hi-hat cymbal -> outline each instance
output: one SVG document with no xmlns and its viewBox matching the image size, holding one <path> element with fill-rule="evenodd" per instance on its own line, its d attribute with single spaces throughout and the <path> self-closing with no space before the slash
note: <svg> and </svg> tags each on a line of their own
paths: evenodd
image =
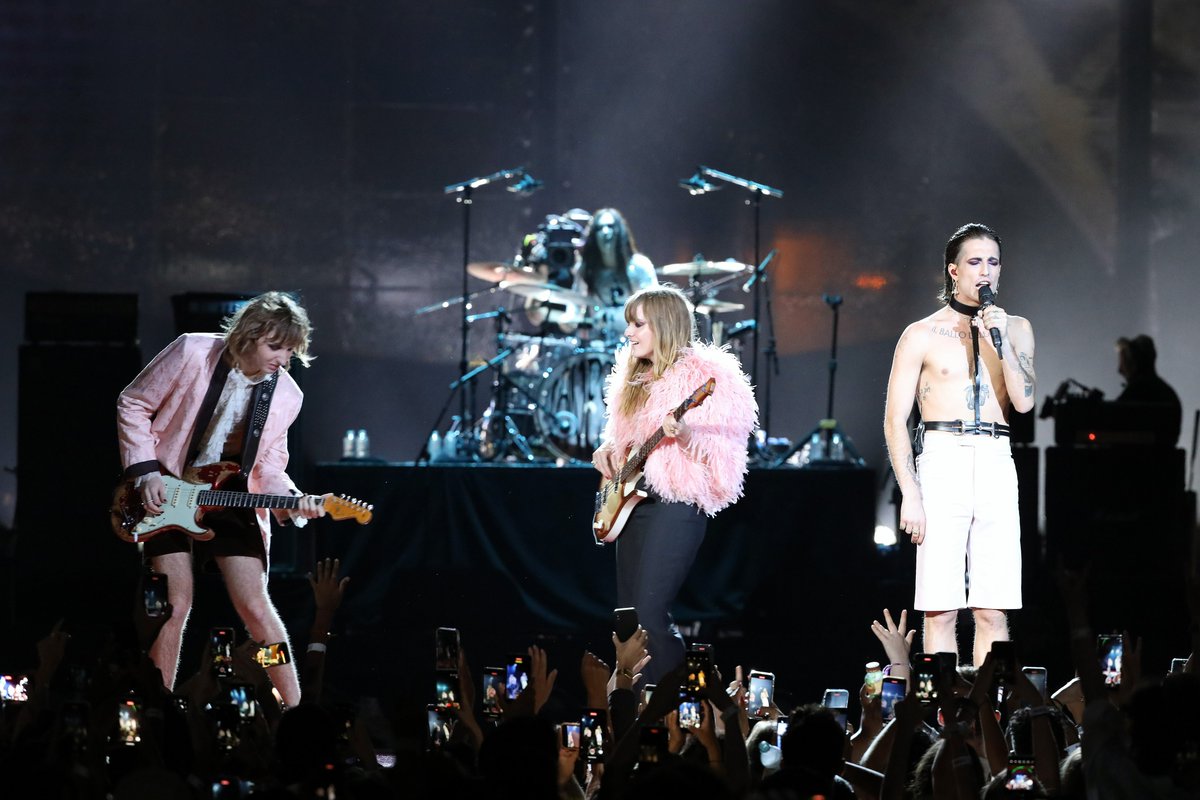
<svg viewBox="0 0 1200 800">
<path fill-rule="evenodd" d="M 467 270 L 470 275 L 492 283 L 498 283 L 502 281 L 519 281 L 523 282 L 540 280 L 541 276 L 533 269 L 529 267 L 519 267 L 507 262 L 475 262 L 467 264 Z"/>
<path fill-rule="evenodd" d="M 585 296 L 553 284 L 524 281 L 505 281 L 500 283 L 499 288 L 521 296 L 550 303 L 561 304 L 568 304 L 582 308 L 590 304 Z"/>
<path fill-rule="evenodd" d="M 666 265 L 658 271 L 661 276 L 698 276 L 737 273 L 748 269 L 747 265 L 730 259 L 723 261 L 710 261 L 698 260 Z"/>
<path fill-rule="evenodd" d="M 735 302 L 724 301 L 714 297 L 707 297 L 695 304 L 696 311 L 700 313 L 710 314 L 711 313 L 723 313 L 735 311 L 740 311 L 745 308 L 744 304 Z"/>
</svg>

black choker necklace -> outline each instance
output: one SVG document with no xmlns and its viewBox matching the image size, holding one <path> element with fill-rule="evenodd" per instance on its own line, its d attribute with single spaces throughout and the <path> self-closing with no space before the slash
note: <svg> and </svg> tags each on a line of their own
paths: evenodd
<svg viewBox="0 0 1200 800">
<path fill-rule="evenodd" d="M 959 313 L 969 317 L 974 317 L 981 307 L 977 306 L 971 306 L 961 303 L 953 296 L 949 301 L 949 306 Z"/>
</svg>

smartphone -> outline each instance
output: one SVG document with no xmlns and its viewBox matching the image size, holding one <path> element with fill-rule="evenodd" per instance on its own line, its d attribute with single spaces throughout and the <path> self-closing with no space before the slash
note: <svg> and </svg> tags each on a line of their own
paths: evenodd
<svg viewBox="0 0 1200 800">
<path fill-rule="evenodd" d="M 656 684 L 647 684 L 642 689 L 640 701 L 639 714 L 648 706 L 656 688 Z"/>
<path fill-rule="evenodd" d="M 579 750 L 581 742 L 581 724 L 577 722 L 565 722 L 559 725 L 560 735 L 560 746 L 565 749 L 572 750 Z"/>
<path fill-rule="evenodd" d="M 897 701 L 904 698 L 906 693 L 907 681 L 904 677 L 894 676 L 884 676 L 882 680 L 880 697 L 882 718 L 885 723 L 894 718 L 894 706 Z"/>
<path fill-rule="evenodd" d="M 446 673 L 437 673 L 435 684 L 436 706 L 441 709 L 458 709 L 460 705 L 457 696 L 457 675 Z"/>
<path fill-rule="evenodd" d="M 1047 672 L 1044 667 L 1030 666 L 1021 668 L 1024 674 L 1038 691 L 1044 702 L 1047 698 Z"/>
<path fill-rule="evenodd" d="M 866 695 L 870 698 L 879 694 L 881 690 L 881 684 L 883 673 L 880 664 L 874 660 L 866 664 L 864 676 L 864 683 Z"/>
<path fill-rule="evenodd" d="M 824 695 L 822 704 L 833 712 L 838 721 L 840 728 L 844 731 L 848 722 L 849 691 L 845 689 L 826 689 Z"/>
<path fill-rule="evenodd" d="M 505 686 L 506 690 L 506 699 L 515 700 L 528 685 L 527 658 L 526 654 L 513 654 L 509 658 L 506 668 Z"/>
<path fill-rule="evenodd" d="M 1123 641 L 1121 635 L 1098 635 L 1098 654 L 1100 665 L 1104 679 L 1105 685 L 1111 688 L 1120 687 L 1123 656 Z"/>
<path fill-rule="evenodd" d="M 211 712 L 214 722 L 217 744 L 220 749 L 228 751 L 237 748 L 240 743 L 240 730 L 241 718 L 239 709 L 231 705 L 220 705 L 212 707 Z"/>
<path fill-rule="evenodd" d="M 241 683 L 229 683 L 226 688 L 227 703 L 237 709 L 240 720 L 252 720 L 256 714 L 256 691 L 253 685 Z"/>
<path fill-rule="evenodd" d="M 1173 658 L 1171 664 L 1170 673 L 1175 674 L 1184 672 L 1188 658 Z"/>
<path fill-rule="evenodd" d="M 267 668 L 289 663 L 291 661 L 287 643 L 285 642 L 274 643 L 259 648 L 255 657 L 260 666 Z"/>
<path fill-rule="evenodd" d="M 134 746 L 141 742 L 140 728 L 141 708 L 135 698 L 124 698 L 118 707 L 118 721 L 117 742 L 127 746 Z"/>
<path fill-rule="evenodd" d="M 937 686 L 938 670 L 938 661 L 934 654 L 919 653 L 913 659 L 914 696 L 922 705 L 930 705 L 935 703 L 938 697 Z"/>
<path fill-rule="evenodd" d="M 435 748 L 439 748 L 448 742 L 451 734 L 450 719 L 435 705 L 428 705 L 427 712 L 428 729 L 431 745 Z"/>
<path fill-rule="evenodd" d="M 1036 787 L 1036 775 L 1033 759 L 1019 759 L 1010 756 L 1005 782 L 1005 789 L 1009 791 L 1034 791 Z"/>
<path fill-rule="evenodd" d="M 210 650 L 214 672 L 218 678 L 226 678 L 233 675 L 234 629 L 225 627 L 219 627 L 210 629 Z"/>
<path fill-rule="evenodd" d="M 435 638 L 435 670 L 457 673 L 459 661 L 460 643 L 460 635 L 458 629 L 454 628 L 439 627 L 436 631 Z"/>
<path fill-rule="evenodd" d="M 636 609 L 632 607 L 626 608 L 618 608 L 613 611 L 614 624 L 613 629 L 619 641 L 623 642 L 628 640 L 636 631 L 639 623 Z"/>
<path fill-rule="evenodd" d="M 775 744 L 778 748 L 782 746 L 783 739 L 788 729 L 789 721 L 787 717 L 781 716 L 776 719 L 776 739 Z"/>
<path fill-rule="evenodd" d="M 688 649 L 686 655 L 686 674 L 684 691 L 693 698 L 702 696 L 707 686 L 713 663 L 712 654 L 712 644 L 694 643 Z"/>
<path fill-rule="evenodd" d="M 666 758 L 668 750 L 668 731 L 665 725 L 643 725 L 639 732 L 639 764 L 657 764 Z"/>
<path fill-rule="evenodd" d="M 606 711 L 602 709 L 583 709 L 580 723 L 581 731 L 581 748 L 586 761 L 590 763 L 601 761 L 605 756 L 606 740 Z"/>
<path fill-rule="evenodd" d="M 143 599 L 146 616 L 157 618 L 164 614 L 168 600 L 168 579 L 167 574 L 151 571 L 146 573 L 143 579 Z"/>
<path fill-rule="evenodd" d="M 774 683 L 775 677 L 773 673 L 751 669 L 749 673 L 749 689 L 747 709 L 749 716 L 761 718 L 766 715 L 768 710 L 773 704 Z"/>
<path fill-rule="evenodd" d="M 500 713 L 498 699 L 500 692 L 504 691 L 505 675 L 505 669 L 500 667 L 485 667 L 482 676 L 482 707 L 484 715 L 490 718 L 499 717 Z"/>
<path fill-rule="evenodd" d="M 686 731 L 689 730 L 698 729 L 701 725 L 702 720 L 701 701 L 697 700 L 681 699 L 678 710 L 680 728 Z"/>
<path fill-rule="evenodd" d="M 30 680 L 27 675 L 11 674 L 0 675 L 0 701 L 7 703 L 14 703 L 27 702 L 29 698 Z"/>
<path fill-rule="evenodd" d="M 1011 683 L 1015 676 L 1016 667 L 1015 650 L 1012 642 L 1005 640 L 993 641 L 991 651 L 994 680 Z"/>
</svg>

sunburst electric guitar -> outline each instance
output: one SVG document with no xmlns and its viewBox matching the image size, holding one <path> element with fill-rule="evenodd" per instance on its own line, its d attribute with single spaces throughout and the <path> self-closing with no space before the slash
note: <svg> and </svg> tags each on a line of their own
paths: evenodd
<svg viewBox="0 0 1200 800">
<path fill-rule="evenodd" d="M 647 496 L 646 492 L 637 488 L 647 457 L 665 436 L 662 426 L 626 459 L 625 463 L 611 479 L 602 482 L 595 501 L 595 509 L 592 527 L 598 546 L 616 540 L 636 505 Z M 710 378 L 673 411 L 673 417 L 678 421 L 687 411 L 700 405 L 712 394 L 716 383 L 714 378 Z"/>
<path fill-rule="evenodd" d="M 123 481 L 116 489 L 110 513 L 113 531 L 119 538 L 132 543 L 145 541 L 167 530 L 180 530 L 197 540 L 206 541 L 213 538 L 213 532 L 201 523 L 206 510 L 221 508 L 259 508 L 291 510 L 299 508 L 300 496 L 267 495 L 220 489 L 221 484 L 239 471 L 238 465 L 230 462 L 220 462 L 188 471 L 183 479 L 168 475 L 161 476 L 166 489 L 166 500 L 159 515 L 148 515 L 143 507 L 140 491 L 134 488 L 134 480 Z M 362 525 L 371 521 L 373 507 L 356 499 L 326 494 L 320 497 L 320 503 L 334 520 L 355 519 Z"/>
</svg>

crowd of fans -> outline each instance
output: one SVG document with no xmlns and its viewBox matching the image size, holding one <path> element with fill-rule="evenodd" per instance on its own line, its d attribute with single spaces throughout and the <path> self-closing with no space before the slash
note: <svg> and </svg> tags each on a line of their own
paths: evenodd
<svg viewBox="0 0 1200 800">
<path fill-rule="evenodd" d="M 260 643 L 246 642 L 235 650 L 231 676 L 218 675 L 209 647 L 193 675 L 170 693 L 146 652 L 172 610 L 146 608 L 140 590 L 133 614 L 139 649 L 123 652 L 114 646 L 69 664 L 66 633 L 56 627 L 37 646 L 38 662 L 26 686 L 7 685 L 0 723 L 0 796 L 7 798 L 547 798 L 759 798 L 767 800 L 822 798 L 1171 798 L 1200 797 L 1200 688 L 1193 659 L 1200 632 L 1200 585 L 1188 588 L 1193 654 L 1177 673 L 1140 664 L 1141 643 L 1126 634 L 1120 658 L 1100 659 L 1087 615 L 1086 579 L 1080 573 L 1062 572 L 1058 580 L 1067 610 L 1075 677 L 1056 691 L 1037 685 L 1003 644 L 975 668 L 915 654 L 906 612 L 872 623 L 891 676 L 904 679 L 908 694 L 893 705 L 884 701 L 870 676 L 860 691 L 859 724 L 842 724 L 834 710 L 815 704 L 781 711 L 767 695 L 750 701 L 740 665 L 723 680 L 715 664 L 691 659 L 645 692 L 640 679 L 648 660 L 645 630 L 613 640 L 610 662 L 586 652 L 579 667 L 585 698 L 562 699 L 545 651 L 529 647 L 520 694 L 479 689 L 463 648 L 456 646 L 454 680 L 434 705 L 333 702 L 323 684 L 325 659 L 338 657 L 336 642 L 327 637 L 347 584 L 336 562 L 324 561 L 310 577 L 317 610 L 301 657 L 302 703 L 285 710 L 272 690 L 268 670 L 253 657 Z M 584 736 L 562 708 L 597 709 Z M 680 697 L 695 704 L 680 716 Z"/>
</svg>

